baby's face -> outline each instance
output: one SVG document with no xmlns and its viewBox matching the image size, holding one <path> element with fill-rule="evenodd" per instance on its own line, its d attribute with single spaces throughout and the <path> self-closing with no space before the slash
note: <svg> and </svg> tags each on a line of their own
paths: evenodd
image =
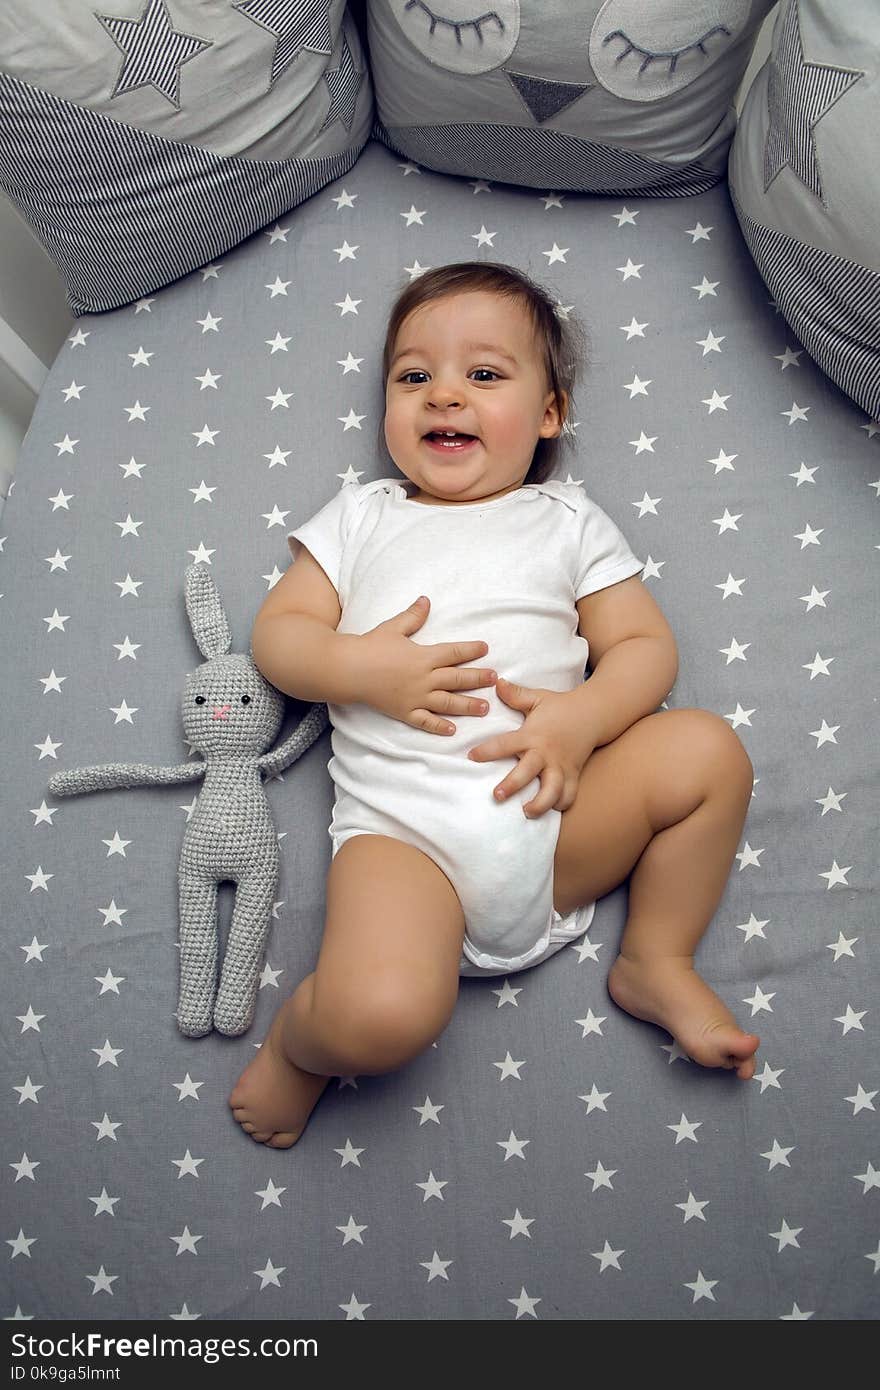
<svg viewBox="0 0 880 1390">
<path fill-rule="evenodd" d="M 448 296 L 417 308 L 400 326 L 386 388 L 385 436 L 389 452 L 399 470 L 417 486 L 413 499 L 435 505 L 493 499 L 520 486 L 529 469 L 538 439 L 559 435 L 561 420 L 554 393 L 549 390 L 542 352 L 526 309 L 513 299 L 481 291 Z"/>
</svg>

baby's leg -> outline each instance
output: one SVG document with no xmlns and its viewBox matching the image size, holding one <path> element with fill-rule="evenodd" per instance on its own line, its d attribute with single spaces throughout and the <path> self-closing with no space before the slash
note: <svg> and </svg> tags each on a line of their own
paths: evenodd
<svg viewBox="0 0 880 1390">
<path fill-rule="evenodd" d="M 723 720 L 697 709 L 659 712 L 638 722 L 611 744 L 597 750 L 585 765 L 575 802 L 562 817 L 556 860 L 555 894 L 557 910 L 566 913 L 577 903 L 598 897 L 625 879 L 631 868 L 628 915 L 619 954 L 609 974 L 608 988 L 616 1003 L 635 1016 L 665 1027 L 691 1058 L 705 1065 L 727 1067 L 746 1080 L 754 1074 L 758 1037 L 739 1028 L 731 1012 L 694 970 L 693 955 L 721 899 L 738 845 L 753 786 L 751 763 L 735 734 Z"/>
<path fill-rule="evenodd" d="M 399 1068 L 428 1047 L 446 1027 L 457 999 L 464 920 L 457 894 L 435 862 L 416 848 L 387 836 L 359 835 L 346 841 L 332 860 L 328 874 L 325 930 L 316 968 L 278 1010 L 262 1048 L 239 1079 L 228 1101 L 236 1119 L 254 1139 L 278 1148 L 295 1144 L 330 1077 L 381 1073 Z"/>
</svg>

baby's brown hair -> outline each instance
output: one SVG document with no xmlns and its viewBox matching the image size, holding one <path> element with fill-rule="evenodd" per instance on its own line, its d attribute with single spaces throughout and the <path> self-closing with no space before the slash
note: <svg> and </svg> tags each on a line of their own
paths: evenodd
<svg viewBox="0 0 880 1390">
<path fill-rule="evenodd" d="M 550 293 L 523 272 L 507 264 L 486 262 L 456 262 L 423 272 L 398 295 L 390 310 L 383 353 L 383 391 L 386 385 L 397 336 L 404 319 L 426 304 L 454 294 L 485 292 L 506 296 L 522 304 L 529 314 L 537 337 L 542 346 L 549 390 L 554 392 L 563 422 L 570 417 L 574 385 L 582 369 L 586 368 L 587 346 L 586 334 L 576 319 L 560 317 Z M 562 449 L 574 445 L 573 431 L 564 429 L 559 437 L 538 440 L 525 483 L 542 483 L 555 472 Z"/>
</svg>

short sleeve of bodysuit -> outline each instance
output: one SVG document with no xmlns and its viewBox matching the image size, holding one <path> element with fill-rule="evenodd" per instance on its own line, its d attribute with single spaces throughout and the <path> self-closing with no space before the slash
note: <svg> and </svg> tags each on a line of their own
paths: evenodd
<svg viewBox="0 0 880 1390">
<path fill-rule="evenodd" d="M 601 508 L 578 489 L 572 488 L 566 491 L 576 497 L 576 525 L 578 552 L 574 578 L 574 596 L 576 600 L 640 573 L 645 566 L 637 559 L 619 528 Z"/>
<path fill-rule="evenodd" d="M 307 521 L 287 534 L 288 545 L 295 562 L 299 551 L 300 543 L 306 547 L 322 567 L 336 590 L 339 592 L 342 555 L 353 516 L 357 508 L 358 485 L 342 485 L 335 496 Z"/>
</svg>

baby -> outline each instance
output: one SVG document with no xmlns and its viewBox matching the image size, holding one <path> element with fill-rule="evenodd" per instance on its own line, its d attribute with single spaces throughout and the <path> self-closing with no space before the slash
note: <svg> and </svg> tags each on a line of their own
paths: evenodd
<svg viewBox="0 0 880 1390">
<path fill-rule="evenodd" d="M 463 262 L 425 272 L 404 289 L 391 310 L 384 352 L 385 442 L 401 477 L 348 485 L 288 539 L 295 562 L 267 596 L 255 620 L 251 645 L 257 666 L 274 685 L 303 701 L 327 701 L 333 728 L 330 770 L 335 789 L 324 932 L 316 968 L 280 1007 L 262 1046 L 229 1096 L 233 1115 L 253 1139 L 278 1148 L 295 1144 L 330 1077 L 380 1073 L 402 1066 L 439 1037 L 453 1013 L 460 975 L 503 975 L 535 965 L 584 934 L 597 900 L 631 875 L 627 921 L 607 989 L 624 1011 L 667 1029 L 689 1058 L 752 1078 L 757 1044 L 694 969 L 693 955 L 722 897 L 754 785 L 749 758 L 726 720 L 701 710 L 657 710 L 677 677 L 674 636 L 640 576 L 642 568 L 614 523 L 574 484 L 551 480 L 578 366 L 576 332 L 543 289 L 513 267 Z"/>
</svg>

